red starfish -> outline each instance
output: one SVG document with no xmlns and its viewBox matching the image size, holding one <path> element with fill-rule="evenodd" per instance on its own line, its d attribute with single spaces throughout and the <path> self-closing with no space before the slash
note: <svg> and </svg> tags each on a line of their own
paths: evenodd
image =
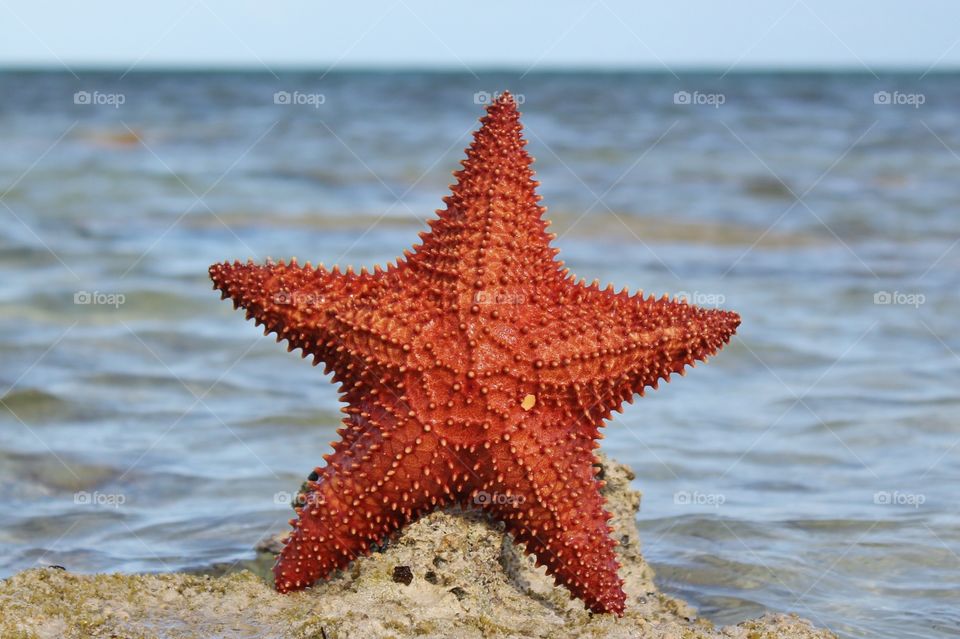
<svg viewBox="0 0 960 639">
<path fill-rule="evenodd" d="M 734 312 L 702 309 L 683 303 L 579 284 L 555 257 L 546 228 L 515 103 L 508 93 L 489 106 L 450 194 L 419 245 L 385 270 L 355 272 L 296 264 L 215 264 L 209 269 L 216 288 L 281 340 L 333 371 L 346 405 L 341 438 L 310 477 L 306 504 L 298 508 L 293 532 L 275 566 L 276 588 L 282 592 L 304 588 L 347 564 L 396 531 L 429 512 L 453 504 L 478 506 L 494 517 L 565 587 L 595 612 L 624 613 L 625 597 L 594 463 L 600 426 L 625 400 L 721 349 L 741 321 Z"/>
</svg>

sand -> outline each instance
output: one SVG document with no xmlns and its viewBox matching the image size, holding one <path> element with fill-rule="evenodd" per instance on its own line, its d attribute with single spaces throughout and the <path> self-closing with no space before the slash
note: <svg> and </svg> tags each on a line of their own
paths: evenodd
<svg viewBox="0 0 960 639">
<path fill-rule="evenodd" d="M 635 519 L 641 495 L 630 488 L 631 471 L 626 467 L 603 459 L 608 507 L 612 513 L 628 599 L 625 617 L 592 614 L 515 548 L 499 527 L 475 512 L 437 512 L 409 527 L 386 546 L 310 590 L 281 596 L 259 575 L 246 569 L 228 574 L 79 575 L 55 568 L 27 570 L 0 583 L 0 636 L 4 639 L 90 638 L 163 639 L 258 637 L 309 639 L 386 638 L 604 638 L 725 639 L 824 638 L 836 636 L 792 615 L 771 614 L 733 626 L 718 627 L 698 617 L 686 603 L 659 592 L 653 581 L 653 572 L 642 557 Z M 278 540 L 267 540 L 259 566 L 278 545 Z"/>
</svg>

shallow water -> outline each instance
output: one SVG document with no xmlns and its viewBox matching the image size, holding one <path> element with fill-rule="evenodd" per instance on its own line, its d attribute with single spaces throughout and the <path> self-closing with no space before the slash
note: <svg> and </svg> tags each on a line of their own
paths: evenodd
<svg viewBox="0 0 960 639">
<path fill-rule="evenodd" d="M 0 525 L 0 574 L 52 563 L 77 571 L 167 571 L 249 559 L 256 539 L 285 529 L 290 507 L 283 501 L 327 451 L 339 417 L 336 393 L 321 373 L 279 347 L 210 290 L 205 270 L 214 260 L 289 256 L 359 266 L 387 262 L 412 243 L 440 201 L 480 113 L 476 92 L 509 87 L 522 96 L 525 127 L 563 258 L 580 276 L 736 309 L 745 319 L 737 337 L 717 358 L 626 408 L 606 431 L 605 451 L 635 468 L 643 495 L 643 544 L 664 588 L 696 603 L 703 614 L 726 624 L 767 610 L 794 611 L 847 637 L 948 637 L 960 628 L 960 516 L 955 488 L 960 466 L 958 298 L 960 126 L 958 77 L 797 74 L 728 76 L 616 74 L 469 75 L 412 73 L 250 74 L 82 74 L 0 73 Z M 873 103 L 876 91 L 925 96 L 922 107 Z M 676 91 L 724 96 L 722 106 L 674 104 Z M 275 91 L 299 92 L 303 101 L 323 104 L 274 104 Z M 86 91 L 104 104 L 74 104 L 76 91 Z M 885 290 L 895 303 L 874 303 Z"/>
</svg>

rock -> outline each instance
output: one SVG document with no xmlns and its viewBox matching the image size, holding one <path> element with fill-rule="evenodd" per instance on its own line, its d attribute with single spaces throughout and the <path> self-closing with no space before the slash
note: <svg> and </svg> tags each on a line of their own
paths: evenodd
<svg viewBox="0 0 960 639">
<path fill-rule="evenodd" d="M 615 531 L 627 598 L 625 617 L 592 614 L 554 582 L 479 512 L 454 510 L 435 513 L 406 528 L 394 541 L 307 591 L 282 596 L 249 570 L 219 576 L 184 574 L 130 575 L 79 575 L 56 569 L 31 569 L 0 583 L 0 636 L 22 639 L 120 637 L 179 639 L 212 637 L 281 637 L 295 639 L 397 638 L 568 638 L 621 639 L 643 637 L 663 639 L 826 639 L 836 636 L 795 616 L 771 614 L 733 626 L 718 628 L 701 618 L 685 603 L 659 592 L 653 582 L 653 572 L 642 557 L 635 519 L 641 496 L 628 485 L 633 475 L 627 467 L 603 459 L 607 501 Z M 280 543 L 273 539 L 259 546 L 276 551 Z"/>
<path fill-rule="evenodd" d="M 393 581 L 397 583 L 402 583 L 409 586 L 413 579 L 413 574 L 409 566 L 396 566 L 393 571 Z"/>
</svg>

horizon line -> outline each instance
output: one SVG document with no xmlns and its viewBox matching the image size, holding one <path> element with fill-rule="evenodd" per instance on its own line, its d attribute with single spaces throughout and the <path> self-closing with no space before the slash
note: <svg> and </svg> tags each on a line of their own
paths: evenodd
<svg viewBox="0 0 960 639">
<path fill-rule="evenodd" d="M 592 64 L 586 65 L 545 64 L 534 70 L 518 65 L 476 65 L 468 68 L 463 65 L 402 64 L 274 64 L 228 63 L 208 64 L 174 63 L 128 65 L 117 63 L 85 63 L 67 64 L 9 61 L 0 63 L 0 72 L 26 72 L 67 73 L 76 72 L 99 73 L 120 72 L 126 74 L 167 72 L 224 73 L 234 72 L 256 74 L 296 73 L 313 72 L 326 74 L 375 72 L 466 74 L 489 73 L 520 73 L 527 75 L 558 73 L 637 73 L 670 75 L 677 74 L 720 74 L 727 75 L 769 73 L 820 73 L 873 75 L 885 73 L 918 73 L 924 75 L 960 73 L 960 65 L 945 65 L 941 68 L 933 68 L 916 65 L 878 65 L 871 67 L 860 65 L 741 65 L 733 69 L 723 65 L 673 65 L 669 68 L 661 65 Z"/>
</svg>

